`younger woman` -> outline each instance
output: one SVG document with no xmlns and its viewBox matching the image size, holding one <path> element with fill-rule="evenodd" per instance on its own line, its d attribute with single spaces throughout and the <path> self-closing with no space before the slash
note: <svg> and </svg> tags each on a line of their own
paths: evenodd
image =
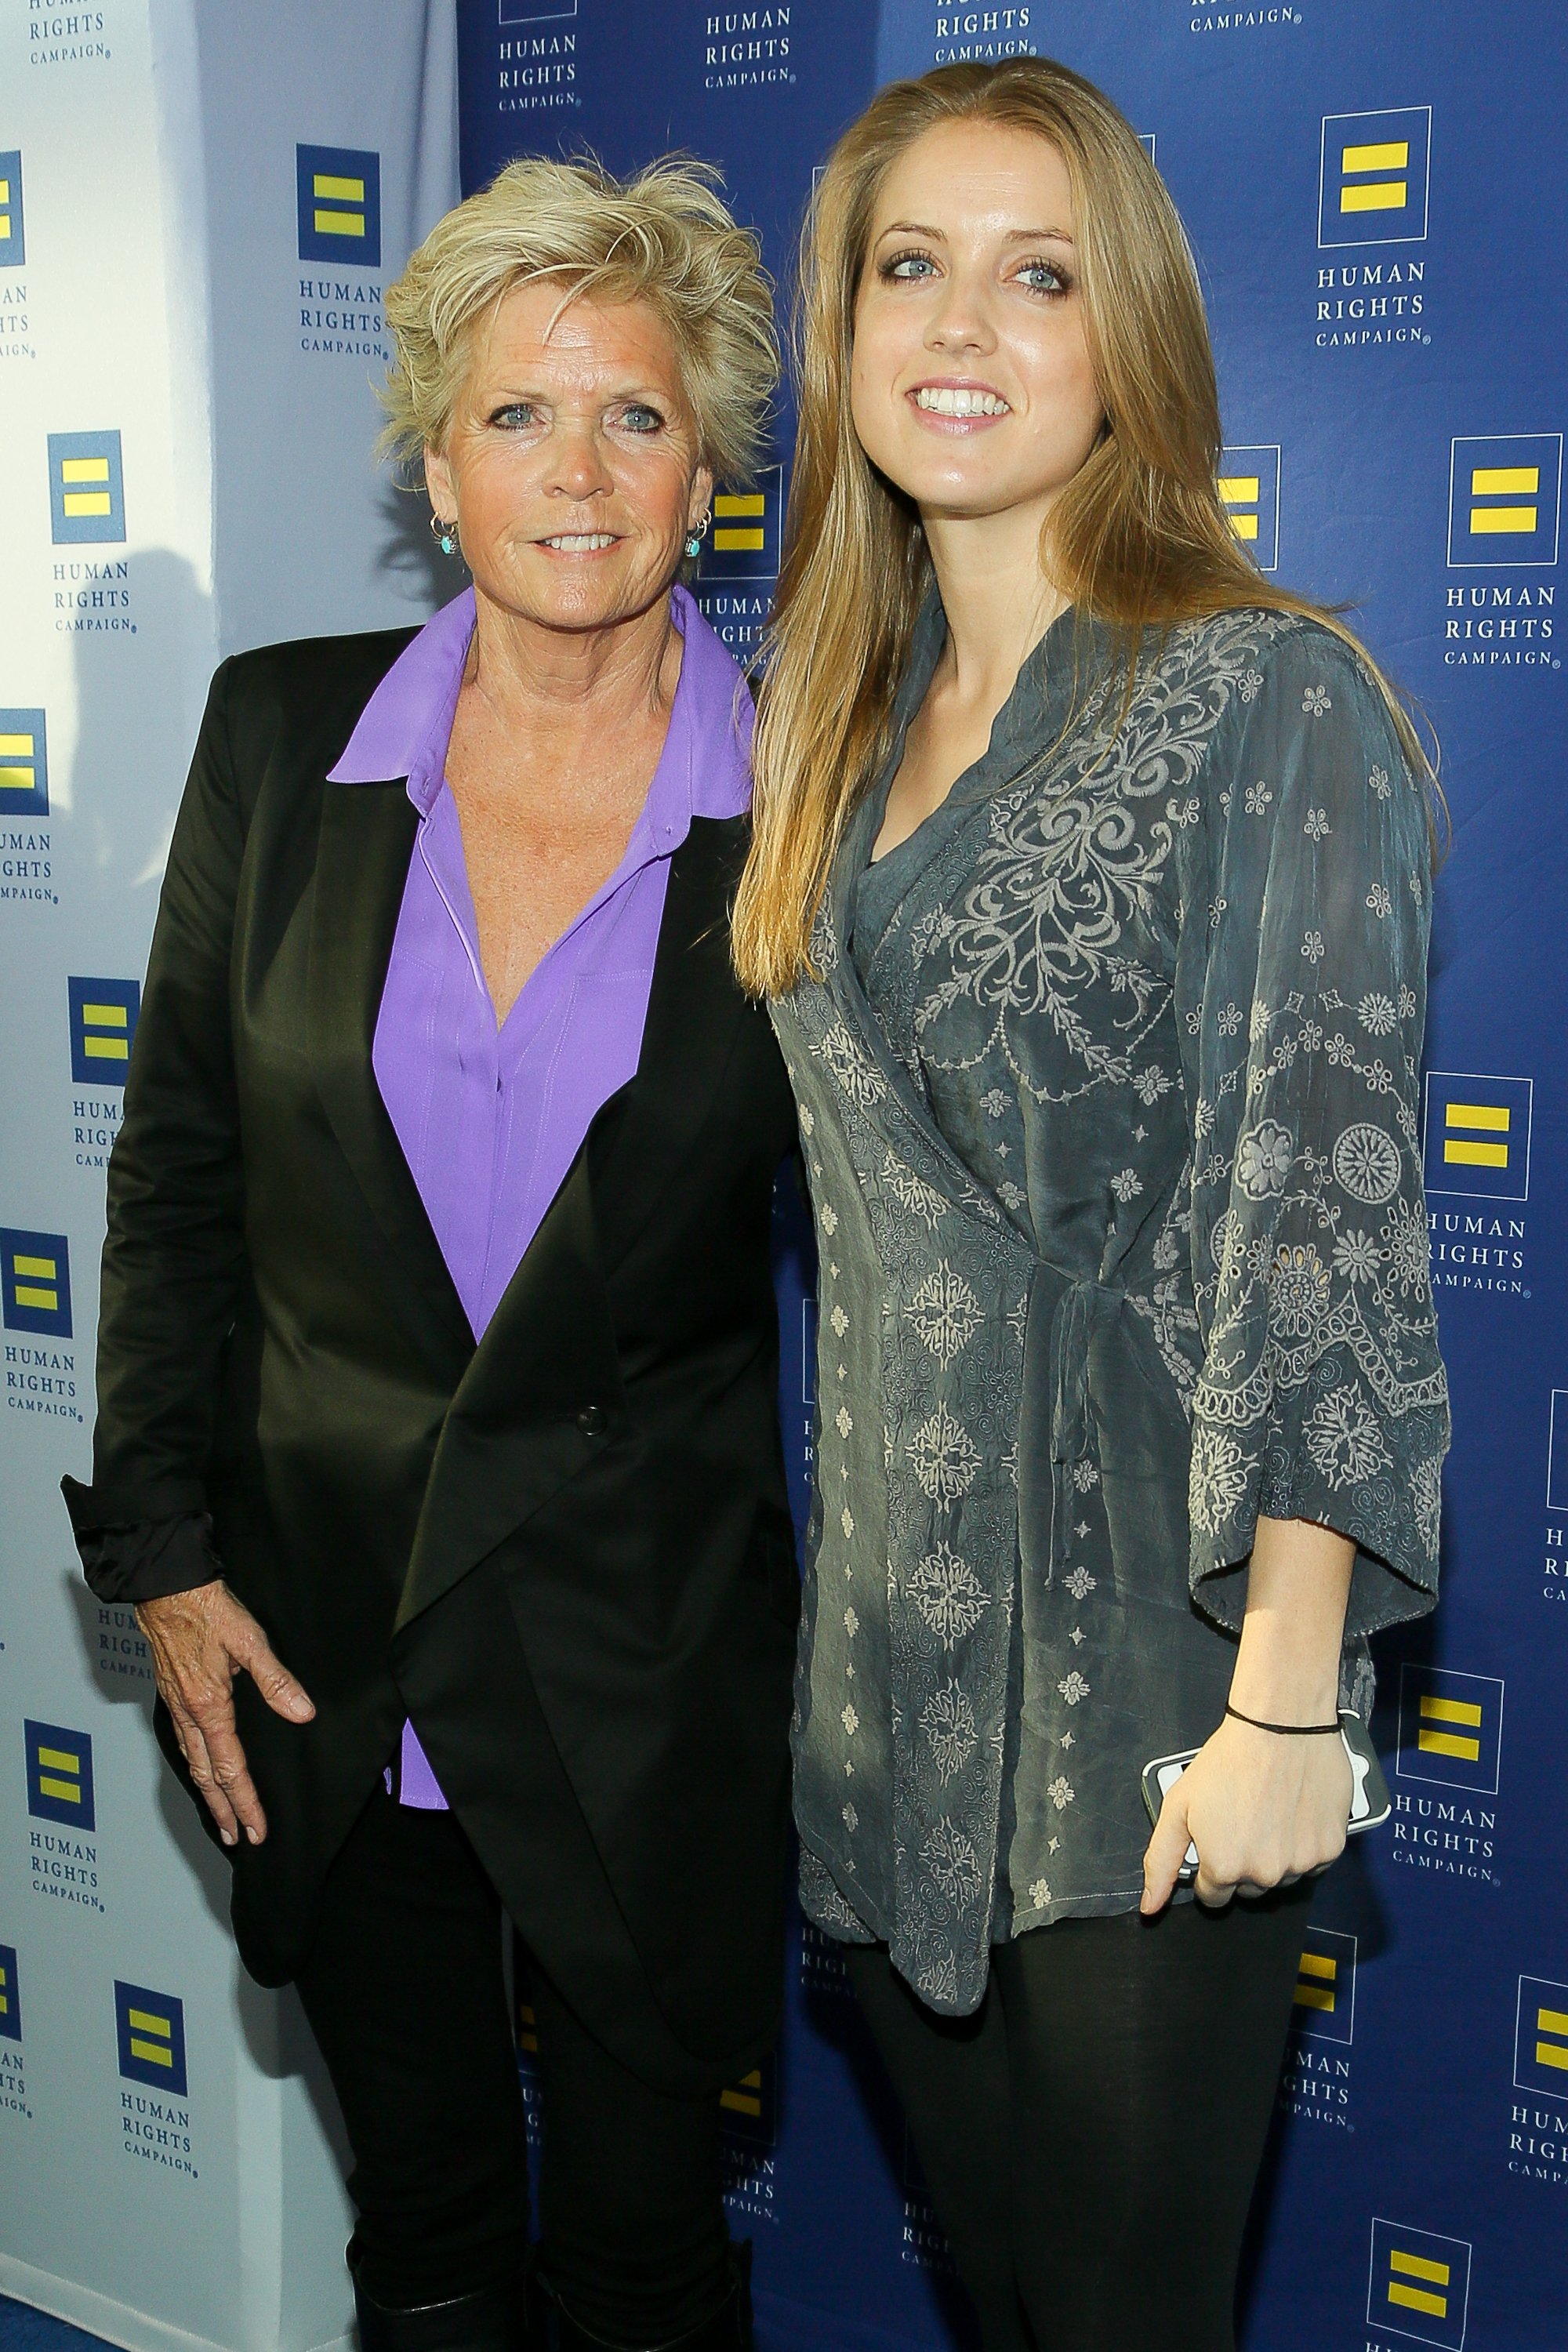
<svg viewBox="0 0 1568 2352">
<path fill-rule="evenodd" d="M 950 68 L 884 90 L 836 149 L 818 192 L 805 259 L 801 429 L 784 573 L 759 720 L 754 843 L 732 934 L 741 978 L 769 997 L 798 1100 L 821 1254 L 816 1509 L 798 1701 L 796 1801 L 807 1915 L 842 1940 L 993 2352 L 1228 2347 L 1237 2260 L 1280 2058 L 1307 1910 L 1300 1880 L 1340 1853 L 1351 1789 L 1335 1710 L 1370 1706 L 1369 1633 L 1432 1607 L 1447 1414 L 1428 1279 L 1415 1118 L 1431 861 L 1425 763 L 1376 667 L 1339 623 L 1261 578 L 1236 543 L 1215 490 L 1221 425 L 1202 303 L 1179 220 L 1136 136 L 1102 94 L 1057 65 Z M 1196 1748 L 1151 1838 L 1140 1776 L 1150 1759 Z M 1191 1841 L 1198 1902 L 1167 1909 Z"/>
</svg>

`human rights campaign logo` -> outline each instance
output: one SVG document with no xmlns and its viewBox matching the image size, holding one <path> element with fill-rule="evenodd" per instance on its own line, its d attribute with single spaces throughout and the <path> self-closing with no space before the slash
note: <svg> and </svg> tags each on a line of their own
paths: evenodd
<svg viewBox="0 0 1568 2352">
<path fill-rule="evenodd" d="M 24 1725 L 28 1811 L 33 1817 L 69 1825 L 88 1832 L 95 1829 L 94 1786 L 91 1738 L 68 1728 L 28 1719 Z"/>
<path fill-rule="evenodd" d="M 720 2104 L 722 2127 L 728 2137 L 760 2147 L 773 2148 L 777 2140 L 777 2060 L 770 2054 L 760 2065 L 721 2092 Z"/>
<path fill-rule="evenodd" d="M 1432 1071 L 1426 1078 L 1424 1181 L 1426 1192 L 1524 1202 L 1529 1195 L 1533 1081 L 1525 1078 Z"/>
<path fill-rule="evenodd" d="M 1436 1667 L 1406 1664 L 1401 1668 L 1399 1747 L 1395 1767 L 1398 1777 L 1462 1789 L 1479 1794 L 1496 1794 L 1499 1789 L 1504 1689 L 1503 1681 Z"/>
<path fill-rule="evenodd" d="M 1307 1932 L 1299 1965 L 1292 2016 L 1293 2028 L 1299 2035 L 1350 2045 L 1352 2042 L 1358 1939 L 1353 1935 L 1311 1927 Z"/>
<path fill-rule="evenodd" d="M 1458 437 L 1452 441 L 1447 562 L 1450 568 L 1548 566 L 1557 562 L 1563 436 L 1560 433 Z"/>
<path fill-rule="evenodd" d="M 184 2097 L 188 2094 L 183 2001 L 167 1995 L 116 1979 L 113 1987 L 120 2073 L 122 2077 Z"/>
<path fill-rule="evenodd" d="M 52 539 L 56 544 L 123 542 L 126 535 L 121 437 L 118 430 L 50 435 L 47 438 Z"/>
<path fill-rule="evenodd" d="M 71 1338 L 72 1330 L 68 1240 L 64 1236 L 25 1230 L 0 1228 L 0 1312 L 5 1328 L 59 1338 Z"/>
<path fill-rule="evenodd" d="M 1544 2094 L 1559 2101 L 1568 2097 L 1568 1984 L 1521 1975 L 1519 1980 L 1513 2084 L 1518 2088 Z"/>
<path fill-rule="evenodd" d="M 1418 107 L 1327 116 L 1322 121 L 1319 238 L 1321 247 L 1425 240 L 1427 231 L 1431 109 Z"/>
<path fill-rule="evenodd" d="M 1374 2218 L 1373 2224 L 1367 2315 L 1368 2325 L 1454 2352 L 1462 2352 L 1466 2330 L 1472 2248 L 1468 2242 Z"/>
<path fill-rule="evenodd" d="M 25 265 L 26 256 L 21 151 L 0 151 L 0 266 L 20 268 Z"/>
<path fill-rule="evenodd" d="M 1279 519 L 1281 451 L 1278 445 L 1228 446 L 1222 453 L 1216 489 L 1234 534 L 1262 572 L 1274 572 L 1279 562 Z"/>
<path fill-rule="evenodd" d="M 45 713 L 41 709 L 0 709 L 0 816 L 45 815 L 49 812 Z"/>
<path fill-rule="evenodd" d="M 775 579 L 779 571 L 784 503 L 782 465 L 763 469 L 752 485 L 743 489 L 715 488 L 710 530 L 699 558 L 696 575 L 699 584 Z"/>
<path fill-rule="evenodd" d="M 22 2035 L 17 1957 L 15 1948 L 0 1945 L 0 2038 L 21 2042 Z"/>
<path fill-rule="evenodd" d="M 135 981 L 68 978 L 68 992 L 72 1078 L 77 1084 L 123 1087 L 139 1016 L 141 988 Z"/>
<path fill-rule="evenodd" d="M 381 266 L 380 160 L 378 152 L 300 144 L 296 148 L 299 251 L 300 259 Z"/>
</svg>

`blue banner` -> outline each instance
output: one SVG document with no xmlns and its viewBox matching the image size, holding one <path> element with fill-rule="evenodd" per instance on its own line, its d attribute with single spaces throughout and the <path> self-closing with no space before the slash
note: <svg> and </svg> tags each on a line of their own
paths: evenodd
<svg viewBox="0 0 1568 2352">
<path fill-rule="evenodd" d="M 739 7 L 693 0 L 462 0 L 462 174 L 471 190 L 514 153 L 595 151 L 620 169 L 678 147 L 721 162 L 737 213 L 760 229 L 771 268 L 785 282 L 814 166 L 880 80 L 959 59 L 1050 54 L 1104 86 L 1148 143 L 1190 230 L 1211 310 L 1226 431 L 1221 492 L 1241 540 L 1271 576 L 1342 606 L 1440 738 L 1455 841 L 1437 889 L 1425 1138 L 1434 1269 L 1457 1430 L 1445 1495 L 1444 1602 L 1436 1619 L 1384 1644 L 1375 1733 L 1394 1796 L 1394 1821 L 1325 1879 L 1306 1947 L 1245 2290 L 1248 2352 L 1558 2347 L 1568 2305 L 1568 1908 L 1563 1889 L 1563 1685 L 1568 1661 L 1568 1318 L 1564 1318 L 1564 976 L 1557 929 L 1568 895 L 1568 832 L 1561 814 L 1562 659 L 1556 633 L 1568 305 L 1552 259 L 1566 208 L 1564 18 L 1552 0 L 1481 12 L 1454 0 L 1317 0 L 1248 6 L 1188 0 L 1037 0 L 973 7 L 941 0 L 808 0 Z M 792 2346 L 945 2345 L 956 2322 L 952 2267 L 897 2110 L 868 2048 L 833 1945 L 796 1924 L 783 2050 L 731 2112 L 733 2225 L 754 2238 L 763 2329 Z M 720 509 L 699 593 L 737 652 L 752 645 L 771 592 L 784 474 L 769 472 Z M 812 1311 L 804 1232 L 784 1209 L 785 1412 L 798 1489 L 808 1474 Z"/>
</svg>

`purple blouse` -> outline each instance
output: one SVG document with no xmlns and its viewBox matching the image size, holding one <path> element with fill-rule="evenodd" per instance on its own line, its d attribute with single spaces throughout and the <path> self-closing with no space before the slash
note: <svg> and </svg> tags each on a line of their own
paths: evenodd
<svg viewBox="0 0 1568 2352">
<path fill-rule="evenodd" d="M 739 669 L 682 586 L 672 589 L 672 614 L 685 644 L 665 745 L 621 864 L 542 956 L 500 1026 L 482 971 L 458 812 L 443 769 L 476 611 L 471 589 L 437 613 L 400 656 L 371 698 L 330 781 L 353 783 L 405 778 L 419 822 L 375 1028 L 372 1060 L 377 1084 L 477 1341 L 480 1339 L 602 1105 L 637 1072 L 671 857 L 696 817 L 731 818 L 749 806 L 751 705 Z M 402 1801 L 433 1810 L 445 1801 L 410 1723 L 403 1732 L 400 1785 Z"/>
</svg>

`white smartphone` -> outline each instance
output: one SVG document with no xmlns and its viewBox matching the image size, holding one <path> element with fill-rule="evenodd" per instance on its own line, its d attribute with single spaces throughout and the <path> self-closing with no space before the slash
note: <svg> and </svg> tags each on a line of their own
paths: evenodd
<svg viewBox="0 0 1568 2352">
<path fill-rule="evenodd" d="M 1346 1834 L 1354 1835 L 1382 1825 L 1389 1817 L 1393 1804 L 1384 1771 L 1365 1726 L 1352 1711 L 1342 1710 L 1339 1715 L 1341 1738 L 1352 1772 L 1352 1798 Z M 1152 1822 L 1157 1822 L 1166 1794 L 1200 1751 L 1194 1748 L 1152 1760 L 1142 1769 L 1142 1782 L 1144 1801 Z M 1196 1845 L 1190 1845 L 1178 1874 L 1178 1884 L 1191 1884 L 1198 1868 Z"/>
</svg>

